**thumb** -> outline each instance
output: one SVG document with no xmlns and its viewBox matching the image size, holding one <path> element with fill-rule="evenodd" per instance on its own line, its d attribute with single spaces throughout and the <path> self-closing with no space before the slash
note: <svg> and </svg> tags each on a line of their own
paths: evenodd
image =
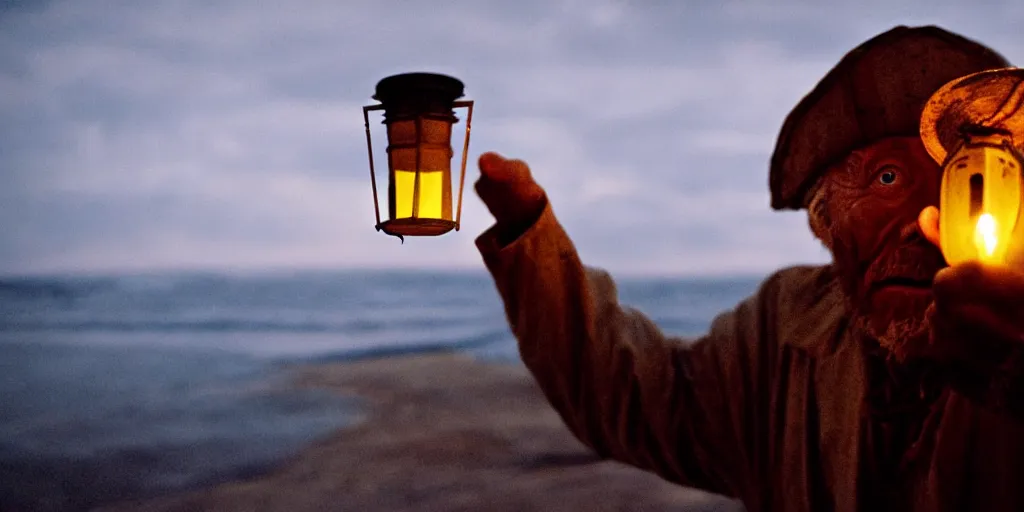
<svg viewBox="0 0 1024 512">
<path fill-rule="evenodd" d="M 939 219 L 940 217 L 938 208 L 934 206 L 928 206 L 919 213 L 918 224 L 922 233 L 929 242 L 941 249 Z"/>
</svg>

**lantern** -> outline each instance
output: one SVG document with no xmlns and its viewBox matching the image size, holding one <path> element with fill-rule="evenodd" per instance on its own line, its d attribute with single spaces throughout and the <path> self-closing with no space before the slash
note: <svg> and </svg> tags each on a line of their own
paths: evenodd
<svg viewBox="0 0 1024 512">
<path fill-rule="evenodd" d="M 377 230 L 404 240 L 404 236 L 438 236 L 460 227 L 462 197 L 473 107 L 473 101 L 457 101 L 464 93 L 464 84 L 454 77 L 431 73 L 408 73 L 386 77 L 378 83 L 373 97 L 380 104 L 363 107 Z M 388 181 L 388 220 L 381 222 L 369 121 L 369 111 L 383 110 L 383 122 L 387 131 Z M 456 205 L 453 213 L 451 160 L 453 155 L 451 144 L 452 127 L 457 121 L 453 109 L 467 107 L 466 127 Z"/>
<path fill-rule="evenodd" d="M 1024 139 L 1024 69 L 1004 68 L 976 73 L 951 81 L 938 90 L 928 101 L 922 114 L 921 135 L 929 154 L 943 166 L 940 203 L 940 245 L 947 262 L 952 265 L 967 261 L 979 261 L 983 263 L 1024 265 L 1024 155 L 1019 148 Z"/>
</svg>

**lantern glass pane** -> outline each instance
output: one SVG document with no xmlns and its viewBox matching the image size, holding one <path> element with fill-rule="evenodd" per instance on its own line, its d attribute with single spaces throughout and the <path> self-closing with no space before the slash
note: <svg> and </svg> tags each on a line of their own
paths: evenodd
<svg viewBox="0 0 1024 512">
<path fill-rule="evenodd" d="M 419 199 L 417 218 L 431 218 L 438 219 L 442 218 L 443 212 L 441 196 L 441 191 L 443 187 L 442 173 L 436 172 L 420 172 Z M 404 218 L 413 217 L 413 210 L 416 173 L 413 171 L 395 170 L 396 182 L 396 218 Z"/>
<path fill-rule="evenodd" d="M 981 260 L 987 262 L 1004 262 L 1013 238 L 1021 203 L 1021 168 L 1013 155 L 998 147 L 969 146 L 960 150 L 951 160 L 944 171 L 940 209 L 940 235 L 942 239 L 942 249 L 947 262 L 952 265 L 971 260 Z"/>
<path fill-rule="evenodd" d="M 1020 183 L 1021 173 L 1016 161 L 1011 154 L 1002 150 L 986 150 L 984 194 L 983 209 L 1003 221 L 999 230 L 1002 240 L 1008 240 L 1013 227 L 1013 222 L 1016 218 L 1018 209 L 1021 203 L 1021 188 Z"/>
<path fill-rule="evenodd" d="M 414 196 L 416 189 L 416 147 L 406 148 L 392 149 L 393 205 L 393 219 L 408 218 L 412 217 L 451 220 L 451 201 L 450 152 L 442 148 L 420 147 L 420 166 L 418 195 Z M 414 212 L 414 197 L 418 197 L 418 211 Z"/>
</svg>

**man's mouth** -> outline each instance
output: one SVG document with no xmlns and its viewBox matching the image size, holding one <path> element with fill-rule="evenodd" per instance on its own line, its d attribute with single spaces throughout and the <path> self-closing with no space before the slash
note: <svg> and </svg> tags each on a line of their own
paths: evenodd
<svg viewBox="0 0 1024 512">
<path fill-rule="evenodd" d="M 919 295 L 931 292 L 935 274 L 944 264 L 941 252 L 936 248 L 919 243 L 904 245 L 892 250 L 871 264 L 865 272 L 865 282 L 868 294 L 879 292 L 888 295 L 901 293 Z"/>
<path fill-rule="evenodd" d="M 874 283 L 873 287 L 877 289 L 915 290 L 930 290 L 934 281 L 930 278 L 909 277 L 901 276 L 894 276 L 879 280 Z"/>
</svg>

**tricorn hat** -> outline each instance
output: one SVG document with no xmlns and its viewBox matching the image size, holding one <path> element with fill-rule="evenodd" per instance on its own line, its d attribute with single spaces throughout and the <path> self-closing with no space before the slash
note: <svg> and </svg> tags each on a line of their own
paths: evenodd
<svg viewBox="0 0 1024 512">
<path fill-rule="evenodd" d="M 922 112 L 926 101 L 946 83 L 966 75 L 990 69 L 1008 67 L 1006 59 L 988 47 L 935 26 L 912 27 L 898 26 L 863 43 L 845 55 L 791 112 L 783 123 L 771 161 L 769 182 L 772 208 L 798 210 L 806 207 L 810 192 L 826 168 L 844 158 L 849 152 L 886 137 L 919 135 Z"/>
</svg>

